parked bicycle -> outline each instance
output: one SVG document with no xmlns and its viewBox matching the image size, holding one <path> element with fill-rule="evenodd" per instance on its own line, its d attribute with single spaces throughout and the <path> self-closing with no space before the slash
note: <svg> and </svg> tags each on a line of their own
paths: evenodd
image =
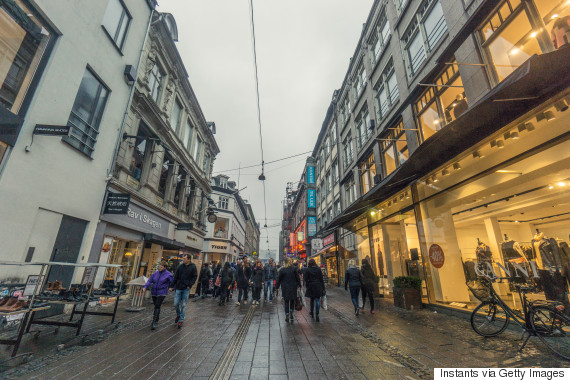
<svg viewBox="0 0 570 380">
<path fill-rule="evenodd" d="M 508 278 L 491 278 L 479 277 L 478 281 L 466 283 L 470 290 L 482 303 L 474 310 L 471 316 L 471 327 L 480 335 L 486 337 L 494 337 L 505 331 L 511 319 L 523 329 L 523 337 L 527 335 L 519 350 L 523 350 L 531 336 L 536 336 L 553 352 L 566 360 L 570 360 L 570 318 L 563 313 L 564 308 L 562 304 L 550 301 L 532 300 L 527 299 L 527 293 L 535 291 L 535 287 L 517 284 L 515 286 L 522 304 L 522 311 L 511 309 L 494 290 L 493 283 L 498 280 L 504 280 Z"/>
</svg>

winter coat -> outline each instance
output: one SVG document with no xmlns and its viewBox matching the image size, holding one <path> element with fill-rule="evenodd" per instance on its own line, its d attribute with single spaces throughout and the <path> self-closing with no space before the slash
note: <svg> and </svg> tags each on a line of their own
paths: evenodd
<svg viewBox="0 0 570 380">
<path fill-rule="evenodd" d="M 210 279 L 212 278 L 212 271 L 210 267 L 206 268 L 203 268 L 200 274 L 200 282 L 203 284 L 208 284 Z"/>
<path fill-rule="evenodd" d="M 198 276 L 197 271 L 195 264 L 191 263 L 188 265 L 182 264 L 178 266 L 174 275 L 174 279 L 171 286 L 172 287 L 178 290 L 182 290 L 189 289 L 193 286 L 196 281 Z"/>
<path fill-rule="evenodd" d="M 244 267 L 243 263 L 237 267 L 237 284 L 238 288 L 247 288 L 249 285 L 249 280 L 251 276 L 252 271 L 251 266 Z"/>
<path fill-rule="evenodd" d="M 221 282 L 225 284 L 233 284 L 234 280 L 235 282 L 234 276 L 234 272 L 232 268 L 231 267 L 227 269 L 223 269 L 221 272 Z"/>
<path fill-rule="evenodd" d="M 258 288 L 262 286 L 264 281 L 264 268 L 254 268 L 252 272 L 251 280 L 252 280 L 254 287 Z"/>
<path fill-rule="evenodd" d="M 324 281 L 322 272 L 319 267 L 308 267 L 305 272 L 304 276 L 304 280 L 306 288 L 305 296 L 313 299 L 322 297 L 324 293 Z"/>
<path fill-rule="evenodd" d="M 220 273 L 222 269 L 220 266 L 216 266 L 216 268 L 214 268 L 213 272 L 213 276 L 214 282 Z"/>
<path fill-rule="evenodd" d="M 362 267 L 361 271 L 362 279 L 362 287 L 368 292 L 373 292 L 374 290 L 374 286 L 376 282 L 376 277 L 370 264 L 363 264 Z"/>
<path fill-rule="evenodd" d="M 359 287 L 359 289 L 362 285 L 362 275 L 359 269 L 355 267 L 351 267 L 346 270 L 345 275 L 345 289 L 347 289 L 347 287 Z"/>
<path fill-rule="evenodd" d="M 291 266 L 289 267 L 285 267 L 280 270 L 276 284 L 276 289 L 282 288 L 282 299 L 290 301 L 296 299 L 297 295 L 297 290 L 301 285 L 299 274 L 296 268 Z"/>
<path fill-rule="evenodd" d="M 264 277 L 266 281 L 269 280 L 276 280 L 277 278 L 277 272 L 276 267 L 268 264 L 264 266 Z"/>
<path fill-rule="evenodd" d="M 162 271 L 156 270 L 151 276 L 148 280 L 143 288 L 146 289 L 150 287 L 152 296 L 164 296 L 168 294 L 168 290 L 173 280 L 173 274 L 167 270 Z"/>
</svg>

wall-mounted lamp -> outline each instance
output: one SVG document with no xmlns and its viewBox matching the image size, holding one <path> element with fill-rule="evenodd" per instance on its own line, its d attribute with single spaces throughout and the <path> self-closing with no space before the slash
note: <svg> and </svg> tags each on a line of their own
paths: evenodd
<svg viewBox="0 0 570 380">
<path fill-rule="evenodd" d="M 565 100 L 562 99 L 554 103 L 554 105 L 556 109 L 558 112 L 562 112 L 566 111 L 569 107 Z"/>
</svg>

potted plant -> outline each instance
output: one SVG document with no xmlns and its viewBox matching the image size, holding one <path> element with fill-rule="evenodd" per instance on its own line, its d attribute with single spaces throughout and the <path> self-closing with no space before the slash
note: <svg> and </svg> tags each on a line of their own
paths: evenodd
<svg viewBox="0 0 570 380">
<path fill-rule="evenodd" d="M 421 279 L 413 276 L 400 276 L 393 279 L 394 289 L 394 305 L 398 307 L 404 308 L 409 310 L 420 309 L 422 305 L 421 300 Z"/>
</svg>

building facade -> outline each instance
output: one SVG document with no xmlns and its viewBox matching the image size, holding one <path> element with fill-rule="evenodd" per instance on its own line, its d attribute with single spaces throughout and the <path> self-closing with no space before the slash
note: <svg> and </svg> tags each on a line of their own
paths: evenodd
<svg viewBox="0 0 570 380">
<path fill-rule="evenodd" d="M 160 259 L 169 261 L 173 267 L 180 262 L 182 253 L 190 253 L 199 259 L 206 234 L 206 216 L 211 189 L 210 182 L 213 161 L 219 150 L 214 137 L 216 124 L 207 122 L 188 79 L 188 75 L 175 43 L 178 39 L 176 23 L 171 14 L 155 12 L 144 48 L 141 68 L 136 79 L 133 98 L 127 113 L 119 147 L 108 188 L 109 193 L 130 194 L 130 205 L 127 215 L 102 214 L 91 253 L 92 261 L 125 265 L 122 275 L 124 281 L 143 275 L 150 276 Z M 109 269 L 105 274 L 105 280 L 116 280 L 117 270 Z"/>
<path fill-rule="evenodd" d="M 249 256 L 255 258 L 259 257 L 260 250 L 260 226 L 255 217 L 251 204 L 244 200 L 244 203 L 247 211 L 246 216 L 246 235 L 245 248 L 244 253 Z"/>
<path fill-rule="evenodd" d="M 338 268 L 340 280 L 350 262 L 359 265 L 368 257 L 379 280 L 379 293 L 391 295 L 393 278 L 403 274 L 422 277 L 424 301 L 462 307 L 475 306 L 476 301 L 465 283 L 474 279 L 473 267 L 488 263 L 490 270 L 515 276 L 527 273 L 547 284 L 559 284 L 560 268 L 569 262 L 566 200 L 569 177 L 564 164 L 569 152 L 568 136 L 569 71 L 567 67 L 570 5 L 567 1 L 503 0 L 393 0 L 374 2 L 341 87 L 335 94 L 335 113 L 339 145 L 341 213 L 321 224 L 319 234 L 322 238 L 335 231 L 338 241 Z M 563 286 L 556 288 L 544 285 L 539 296 L 549 299 L 566 292 Z M 317 167 L 326 166 L 328 157 L 319 158 L 325 144 L 320 136 L 316 146 Z M 513 287 L 502 285 L 500 294 L 509 294 Z M 327 195 L 322 208 L 331 207 Z M 326 216 L 320 208 L 321 221 Z"/>
<path fill-rule="evenodd" d="M 96 230 L 119 132 L 132 91 L 132 75 L 138 68 L 142 49 L 155 5 L 154 1 L 136 0 L 116 0 L 84 2 L 7 0 L 0 2 L 0 142 L 0 236 L 3 242 L 1 260 L 24 262 L 39 261 L 88 262 Z M 21 267 L 16 271 L 0 266 L 0 281 L 24 283 L 28 274 L 37 274 L 37 269 Z M 51 270 L 48 280 L 59 279 L 67 287 L 78 275 L 72 266 Z"/>
</svg>

